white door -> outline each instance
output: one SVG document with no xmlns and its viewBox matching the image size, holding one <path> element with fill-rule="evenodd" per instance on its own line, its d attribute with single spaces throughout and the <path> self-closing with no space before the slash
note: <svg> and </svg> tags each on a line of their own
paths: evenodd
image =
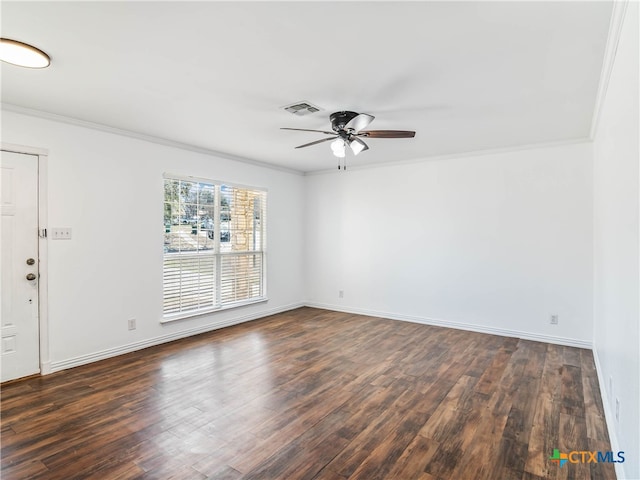
<svg viewBox="0 0 640 480">
<path fill-rule="evenodd" d="M 11 380 L 40 372 L 39 348 L 38 285 L 38 156 L 22 154 L 1 151 L 0 185 L 0 202 L 1 214 L 0 237 L 1 302 L 0 306 L 1 342 L 1 381 Z"/>
</svg>

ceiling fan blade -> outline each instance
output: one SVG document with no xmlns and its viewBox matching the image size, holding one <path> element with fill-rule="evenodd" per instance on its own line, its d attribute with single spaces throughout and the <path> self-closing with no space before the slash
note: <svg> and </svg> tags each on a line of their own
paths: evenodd
<svg viewBox="0 0 640 480">
<path fill-rule="evenodd" d="M 336 132 L 331 131 L 323 131 L 319 130 L 307 129 L 293 128 L 281 127 L 280 129 L 286 130 L 301 131 L 314 132 L 327 134 L 332 135 L 336 135 Z"/>
<path fill-rule="evenodd" d="M 415 137 L 415 131 L 393 130 L 373 130 L 369 131 L 360 131 L 354 135 L 370 138 L 411 138 Z"/>
<path fill-rule="evenodd" d="M 306 147 L 321 143 L 323 142 L 335 140 L 334 136 L 329 138 L 326 138 L 305 144 L 295 147 L 297 149 Z"/>
<path fill-rule="evenodd" d="M 351 129 L 357 132 L 369 125 L 375 118 L 374 116 L 367 114 L 359 114 L 348 122 L 343 129 L 347 130 Z"/>
<path fill-rule="evenodd" d="M 360 139 L 356 137 L 353 137 L 349 142 L 349 146 L 350 146 L 355 156 L 362 152 L 366 150 L 369 148 L 365 142 Z"/>
</svg>

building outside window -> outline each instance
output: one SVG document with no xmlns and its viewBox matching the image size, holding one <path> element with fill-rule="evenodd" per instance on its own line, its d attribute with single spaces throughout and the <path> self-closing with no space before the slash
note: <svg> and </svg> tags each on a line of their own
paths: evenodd
<svg viewBox="0 0 640 480">
<path fill-rule="evenodd" d="M 165 321 L 265 300 L 266 294 L 265 278 L 266 232 L 266 190 L 232 185 L 207 180 L 164 176 L 164 229 L 163 290 L 163 315 Z"/>
</svg>

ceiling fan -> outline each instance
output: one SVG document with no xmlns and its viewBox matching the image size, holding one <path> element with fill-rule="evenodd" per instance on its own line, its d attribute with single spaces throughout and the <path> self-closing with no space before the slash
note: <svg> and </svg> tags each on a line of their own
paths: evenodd
<svg viewBox="0 0 640 480">
<path fill-rule="evenodd" d="M 351 111 L 341 111 L 330 114 L 331 127 L 333 131 L 326 131 L 309 129 L 291 128 L 282 127 L 281 129 L 288 130 L 316 132 L 331 136 L 295 147 L 296 148 L 302 148 L 318 144 L 323 142 L 332 141 L 331 147 L 334 155 L 339 158 L 346 158 L 346 147 L 349 146 L 355 156 L 369 148 L 362 138 L 413 138 L 415 135 L 415 131 L 396 130 L 363 130 L 373 121 L 375 117 L 371 115 L 363 113 L 359 114 Z M 346 170 L 346 163 L 344 167 Z"/>
</svg>

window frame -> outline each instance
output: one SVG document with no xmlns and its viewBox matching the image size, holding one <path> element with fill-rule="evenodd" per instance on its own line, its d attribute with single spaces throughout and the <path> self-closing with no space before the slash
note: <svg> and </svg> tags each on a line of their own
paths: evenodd
<svg viewBox="0 0 640 480">
<path fill-rule="evenodd" d="M 162 280 L 162 310 L 160 323 L 168 323 L 178 320 L 200 316 L 268 301 L 267 288 L 267 228 L 268 188 L 251 186 L 201 177 L 168 173 L 162 175 L 163 194 L 162 206 L 164 218 L 164 208 L 167 201 L 165 195 L 164 185 L 167 180 L 172 180 L 213 185 L 215 193 L 214 208 L 214 245 L 213 252 L 202 255 L 212 256 L 215 266 L 213 284 L 215 293 L 214 306 L 170 313 L 166 313 L 164 304 L 165 298 L 165 264 L 167 252 L 163 251 L 162 258 L 163 275 Z M 220 231 L 220 215 L 222 211 L 221 205 L 222 199 L 221 190 L 222 186 L 262 193 L 262 201 L 260 223 L 260 250 L 248 250 L 233 252 L 225 252 L 221 250 Z M 221 300 L 222 282 L 222 258 L 227 257 L 240 257 L 246 255 L 258 255 L 261 260 L 261 277 L 260 282 L 261 296 L 222 304 Z M 163 247 L 166 231 L 163 235 Z"/>
</svg>

